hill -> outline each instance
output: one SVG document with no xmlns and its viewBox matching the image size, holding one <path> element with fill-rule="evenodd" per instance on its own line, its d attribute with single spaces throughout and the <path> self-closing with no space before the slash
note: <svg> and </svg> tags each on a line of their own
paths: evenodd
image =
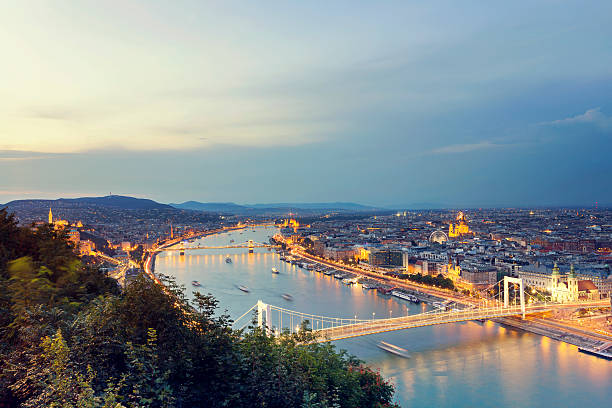
<svg viewBox="0 0 612 408">
<path fill-rule="evenodd" d="M 241 205 L 231 202 L 209 202 L 205 203 L 194 201 L 188 201 L 180 204 L 172 203 L 170 205 L 176 208 L 183 209 L 241 214 L 271 213 L 276 212 L 284 212 L 292 210 L 297 211 L 317 212 L 326 211 L 348 211 L 352 212 L 369 211 L 376 211 L 381 209 L 379 208 L 348 202 L 308 203 L 277 203 L 247 204 Z"/>
<path fill-rule="evenodd" d="M 181 209 L 194 210 L 216 212 L 226 212 L 239 213 L 244 212 L 248 210 L 248 208 L 231 202 L 209 202 L 205 203 L 194 201 L 188 201 L 180 204 L 174 203 L 170 203 L 169 205 L 175 208 Z"/>
<path fill-rule="evenodd" d="M 125 196 L 113 195 L 99 197 L 87 197 L 66 199 L 62 198 L 54 200 L 35 199 L 27 200 L 15 200 L 3 205 L 10 208 L 17 207 L 35 207 L 39 206 L 54 207 L 70 207 L 82 205 L 91 206 L 111 207 L 119 209 L 133 210 L 150 209 L 172 209 L 172 207 L 166 204 L 161 204 L 149 199 L 144 199 Z"/>
</svg>

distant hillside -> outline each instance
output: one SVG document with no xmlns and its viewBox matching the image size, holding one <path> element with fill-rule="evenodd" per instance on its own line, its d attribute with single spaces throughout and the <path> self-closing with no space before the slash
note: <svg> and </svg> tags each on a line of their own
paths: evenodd
<svg viewBox="0 0 612 408">
<path fill-rule="evenodd" d="M 357 211 L 367 211 L 378 210 L 380 208 L 349 202 L 329 202 L 327 203 L 278 203 L 256 204 L 246 204 L 247 207 L 260 209 L 261 208 L 277 208 L 319 210 L 334 210 Z"/>
<path fill-rule="evenodd" d="M 37 207 L 41 206 L 58 208 L 80 206 L 86 205 L 91 206 L 113 207 L 113 208 L 129 210 L 172 209 L 169 205 L 158 203 L 149 199 L 143 199 L 124 196 L 112 195 L 101 197 L 87 197 L 68 199 L 44 200 L 40 199 L 24 200 L 15 200 L 3 205 L 10 208 L 19 207 Z"/>
<path fill-rule="evenodd" d="M 248 213 L 250 214 L 268 212 L 285 212 L 289 210 L 305 210 L 310 212 L 331 211 L 372 211 L 381 210 L 379 208 L 348 202 L 316 203 L 277 203 L 255 204 L 249 204 L 241 205 L 230 202 L 213 202 L 205 203 L 193 201 L 188 201 L 180 204 L 172 203 L 170 205 L 176 208 L 183 209 L 240 214 Z"/>
<path fill-rule="evenodd" d="M 197 210 L 201 211 L 220 212 L 226 212 L 239 213 L 248 210 L 248 208 L 234 203 L 228 202 L 215 202 L 203 203 L 195 201 L 188 201 L 180 204 L 175 203 L 171 203 L 170 206 L 180 209 Z"/>
</svg>

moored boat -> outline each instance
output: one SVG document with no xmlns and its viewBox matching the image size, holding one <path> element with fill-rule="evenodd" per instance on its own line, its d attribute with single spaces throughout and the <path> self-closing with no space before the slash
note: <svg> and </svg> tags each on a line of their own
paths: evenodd
<svg viewBox="0 0 612 408">
<path fill-rule="evenodd" d="M 401 299 L 409 301 L 413 303 L 420 303 L 420 301 L 416 296 L 409 294 L 403 292 L 398 290 L 393 290 L 391 293 L 392 296 L 397 297 Z"/>
<path fill-rule="evenodd" d="M 578 350 L 583 353 L 588 354 L 608 360 L 612 360 L 612 353 L 605 351 L 583 347 L 579 347 Z"/>
</svg>

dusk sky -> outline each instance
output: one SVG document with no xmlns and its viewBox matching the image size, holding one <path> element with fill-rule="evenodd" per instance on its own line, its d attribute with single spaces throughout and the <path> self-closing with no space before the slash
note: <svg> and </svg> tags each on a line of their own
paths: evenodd
<svg viewBox="0 0 612 408">
<path fill-rule="evenodd" d="M 612 205 L 612 1 L 354 1 L 53 1 L 3 2 L 0 6 L 0 84 L 0 203 L 21 198 L 51 198 L 117 194 L 151 198 L 161 202 L 204 201 L 231 201 L 242 203 L 349 201 L 399 207 L 421 203 L 453 207 L 580 205 Z"/>
</svg>

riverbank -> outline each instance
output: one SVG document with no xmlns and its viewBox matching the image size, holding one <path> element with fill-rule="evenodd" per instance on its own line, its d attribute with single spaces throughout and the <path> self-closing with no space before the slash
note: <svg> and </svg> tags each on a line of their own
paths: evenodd
<svg viewBox="0 0 612 408">
<path fill-rule="evenodd" d="M 155 248 L 150 251 L 144 266 L 144 270 L 146 274 L 153 279 L 156 280 L 154 275 L 155 263 L 155 259 L 157 255 L 162 249 L 175 245 L 184 240 L 196 239 L 214 235 L 229 232 L 245 229 L 249 227 L 249 225 L 242 225 L 244 226 L 229 227 L 225 227 L 218 229 L 203 232 L 191 235 L 177 237 L 168 241 L 164 241 Z"/>
<path fill-rule="evenodd" d="M 505 317 L 491 320 L 502 325 L 510 327 L 546 337 L 582 348 L 589 350 L 597 350 L 604 351 L 612 349 L 612 336 L 582 331 L 558 323 L 536 318 L 528 318 L 524 320 L 516 317 Z"/>
<path fill-rule="evenodd" d="M 475 304 L 470 299 L 465 296 L 448 290 L 435 288 L 395 278 L 371 271 L 339 264 L 335 262 L 322 259 L 311 255 L 303 251 L 294 248 L 291 253 L 317 263 L 331 267 L 335 269 L 365 276 L 384 283 L 391 283 L 393 286 L 413 292 L 421 296 L 424 294 L 436 299 L 436 301 L 451 300 L 463 304 Z"/>
<path fill-rule="evenodd" d="M 524 320 L 517 317 L 505 317 L 491 320 L 497 323 L 527 332 L 543 336 L 589 350 L 607 350 L 612 349 L 612 344 L 606 348 L 608 342 L 612 341 L 612 336 L 579 329 L 542 318 L 528 318 Z M 445 290 L 440 290 L 413 283 L 409 283 L 392 277 L 384 276 L 375 272 L 342 265 L 315 257 L 303 251 L 292 249 L 293 254 L 317 263 L 331 267 L 335 269 L 367 276 L 380 282 L 394 285 L 418 296 L 420 300 L 428 302 L 451 299 L 456 302 L 466 305 L 472 305 L 477 303 L 464 296 L 457 296 Z"/>
</svg>

